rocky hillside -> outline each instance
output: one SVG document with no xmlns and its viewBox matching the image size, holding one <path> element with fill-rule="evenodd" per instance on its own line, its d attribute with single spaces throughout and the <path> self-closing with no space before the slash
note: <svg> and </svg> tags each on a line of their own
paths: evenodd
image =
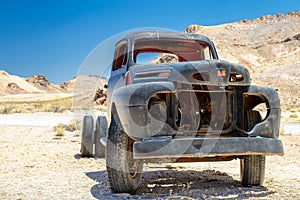
<svg viewBox="0 0 300 200">
<path fill-rule="evenodd" d="M 10 94 L 29 93 L 38 93 L 42 92 L 42 91 L 28 82 L 24 79 L 17 76 L 11 75 L 4 71 L 0 70 L 0 95 Z"/>
<path fill-rule="evenodd" d="M 185 32 L 202 34 L 207 36 L 213 40 L 218 51 L 220 59 L 229 61 L 235 63 L 239 63 L 247 67 L 252 72 L 252 82 L 265 85 L 278 89 L 282 102 L 284 108 L 300 107 L 300 19 L 300 11 L 290 13 L 265 16 L 252 20 L 244 20 L 237 22 L 215 26 L 211 26 L 191 25 L 186 28 Z"/>
<path fill-rule="evenodd" d="M 96 91 L 99 87 L 103 88 L 103 86 L 107 81 L 106 79 L 98 76 L 92 75 L 79 75 L 68 81 L 58 85 L 53 84 L 49 82 L 46 76 L 42 75 L 33 76 L 28 78 L 24 78 L 13 75 L 11 75 L 4 71 L 0 69 L 0 96 L 11 94 L 29 94 L 52 93 L 76 93 L 76 94 L 89 92 L 93 92 L 94 96 Z"/>
<path fill-rule="evenodd" d="M 75 81 L 73 80 L 69 81 L 59 85 L 56 85 L 49 82 L 46 76 L 42 75 L 33 76 L 28 78 L 22 78 L 17 76 L 11 75 L 6 72 L 2 70 L 0 70 L 0 95 L 13 94 L 27 94 L 48 93 L 67 93 L 72 91 L 73 89 L 74 84 L 70 83 Z"/>
</svg>

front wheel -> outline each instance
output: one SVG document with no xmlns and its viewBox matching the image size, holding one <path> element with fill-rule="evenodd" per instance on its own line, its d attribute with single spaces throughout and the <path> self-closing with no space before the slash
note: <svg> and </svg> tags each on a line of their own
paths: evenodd
<svg viewBox="0 0 300 200">
<path fill-rule="evenodd" d="M 120 127 L 121 125 L 117 121 L 119 120 L 112 119 L 108 132 L 108 138 L 106 148 L 106 163 L 108 176 L 111 188 L 113 192 L 118 193 L 129 193 L 133 194 L 136 190 L 141 182 L 143 163 L 142 161 L 138 161 L 133 159 L 133 152 L 132 154 L 133 146 L 133 140 L 127 136 L 127 135 Z"/>
<path fill-rule="evenodd" d="M 243 186 L 262 186 L 264 181 L 265 169 L 265 156 L 257 155 L 253 155 L 249 156 L 244 156 L 244 158 L 240 160 L 241 173 L 242 183 Z"/>
<path fill-rule="evenodd" d="M 265 173 L 265 156 L 261 155 L 247 155 L 249 156 L 244 156 L 240 161 L 240 169 L 242 185 L 245 186 L 251 186 L 249 185 L 255 186 L 259 186 L 263 185 Z M 250 110 L 245 113 L 245 130 L 249 130 L 256 124 L 261 121 L 261 117 L 259 111 Z"/>
</svg>

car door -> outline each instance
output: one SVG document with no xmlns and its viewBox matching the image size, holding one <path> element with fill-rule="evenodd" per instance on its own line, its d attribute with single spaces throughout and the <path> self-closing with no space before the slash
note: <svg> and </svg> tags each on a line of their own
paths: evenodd
<svg viewBox="0 0 300 200">
<path fill-rule="evenodd" d="M 125 85 L 125 74 L 127 70 L 128 56 L 128 44 L 127 40 L 122 40 L 116 45 L 113 63 L 112 64 L 111 75 L 108 82 L 108 93 L 107 91 L 108 99 L 108 107 L 110 110 L 111 104 L 111 98 L 113 93 L 116 89 Z M 108 114 L 110 115 L 110 111 Z"/>
</svg>

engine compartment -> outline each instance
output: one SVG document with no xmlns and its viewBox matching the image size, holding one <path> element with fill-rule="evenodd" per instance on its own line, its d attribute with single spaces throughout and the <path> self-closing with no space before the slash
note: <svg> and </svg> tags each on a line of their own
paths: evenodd
<svg viewBox="0 0 300 200">
<path fill-rule="evenodd" d="M 236 107 L 237 101 L 235 93 L 233 89 L 229 90 L 228 87 L 226 90 L 219 87 L 206 86 L 200 85 L 192 85 L 190 90 L 187 88 L 178 90 L 178 93 L 158 93 L 149 98 L 148 109 L 151 116 L 155 119 L 168 124 L 175 130 L 178 131 L 191 132 L 191 134 L 204 135 L 210 133 L 217 133 L 228 134 L 232 132 L 237 123 L 237 116 Z"/>
</svg>

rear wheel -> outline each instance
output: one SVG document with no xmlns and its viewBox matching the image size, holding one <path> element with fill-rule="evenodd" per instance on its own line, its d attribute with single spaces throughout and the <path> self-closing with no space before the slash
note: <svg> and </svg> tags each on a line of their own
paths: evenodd
<svg viewBox="0 0 300 200">
<path fill-rule="evenodd" d="M 133 159 L 133 152 L 132 154 L 133 146 L 133 140 L 127 136 L 127 135 L 120 127 L 121 125 L 117 121 L 119 120 L 112 119 L 108 132 L 108 138 L 106 148 L 106 163 L 108 175 L 109 180 L 112 191 L 116 193 L 129 193 L 133 194 L 139 186 L 141 182 L 143 163 L 142 161 L 138 161 Z"/>
<path fill-rule="evenodd" d="M 85 116 L 84 115 L 83 124 L 82 134 L 81 141 L 81 148 L 80 150 L 81 156 L 86 157 L 92 157 L 93 155 L 94 134 L 94 124 L 93 117 L 89 115 Z"/>
<path fill-rule="evenodd" d="M 248 155 L 250 156 L 245 156 L 240 160 L 240 164 L 241 178 L 243 186 L 247 186 L 251 185 L 256 186 L 263 185 L 265 172 L 265 156 L 259 155 Z M 252 128 L 255 124 L 261 121 L 261 117 L 259 112 L 251 110 L 246 112 L 245 121 L 245 129 L 248 130 Z"/>
<path fill-rule="evenodd" d="M 105 116 L 98 116 L 97 120 L 96 121 L 95 139 L 95 152 L 94 156 L 97 158 L 104 158 L 105 156 L 105 147 L 100 141 L 101 138 L 104 137 L 105 137 L 107 130 L 107 120 Z"/>
</svg>

